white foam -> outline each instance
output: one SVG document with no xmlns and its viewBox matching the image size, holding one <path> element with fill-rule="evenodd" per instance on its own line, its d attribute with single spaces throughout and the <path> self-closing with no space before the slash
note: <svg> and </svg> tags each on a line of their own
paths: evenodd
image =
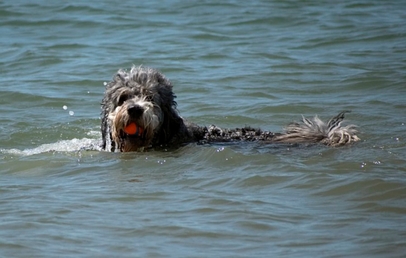
<svg viewBox="0 0 406 258">
<path fill-rule="evenodd" d="M 90 139 L 88 138 L 76 139 L 77 138 L 69 140 L 62 140 L 55 143 L 44 144 L 32 149 L 19 150 L 17 149 L 0 149 L 0 152 L 9 154 L 27 156 L 44 153 L 51 152 L 74 152 L 83 149 L 97 150 L 99 151 L 102 149 L 98 146 L 99 140 L 97 139 Z"/>
</svg>

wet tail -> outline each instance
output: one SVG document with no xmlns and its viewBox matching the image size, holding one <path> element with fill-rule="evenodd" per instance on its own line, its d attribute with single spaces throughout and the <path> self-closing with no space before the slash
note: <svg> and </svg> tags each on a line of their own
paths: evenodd
<svg viewBox="0 0 406 258">
<path fill-rule="evenodd" d="M 275 137 L 273 141 L 288 143 L 316 143 L 320 142 L 329 146 L 340 146 L 349 144 L 361 140 L 356 136 L 357 131 L 355 125 L 348 125 L 344 127 L 341 126 L 345 113 L 349 113 L 351 111 L 343 111 L 336 116 L 330 119 L 327 124 L 321 120 L 316 116 L 311 119 L 303 118 L 301 123 L 294 122 L 284 128 L 284 133 Z"/>
</svg>

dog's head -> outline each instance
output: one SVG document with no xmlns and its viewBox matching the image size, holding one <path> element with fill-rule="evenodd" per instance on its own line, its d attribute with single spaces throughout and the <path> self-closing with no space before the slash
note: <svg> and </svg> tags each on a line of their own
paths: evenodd
<svg viewBox="0 0 406 258">
<path fill-rule="evenodd" d="M 172 91 L 172 84 L 161 73 L 153 69 L 140 67 L 134 67 L 128 72 L 123 70 L 119 70 L 111 82 L 106 85 L 106 89 L 102 105 L 102 124 L 103 148 L 113 151 L 117 149 L 123 152 L 136 151 L 141 151 L 153 144 L 163 143 L 171 137 L 172 131 L 176 129 L 181 119 L 176 110 L 176 106 L 175 97 Z"/>
</svg>

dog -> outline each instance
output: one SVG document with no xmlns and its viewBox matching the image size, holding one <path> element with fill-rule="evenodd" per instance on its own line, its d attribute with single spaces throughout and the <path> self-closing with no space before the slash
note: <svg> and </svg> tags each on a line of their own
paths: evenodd
<svg viewBox="0 0 406 258">
<path fill-rule="evenodd" d="M 224 129 L 213 125 L 206 127 L 189 122 L 180 116 L 178 111 L 172 84 L 163 74 L 154 69 L 146 67 L 137 67 L 133 66 L 130 71 L 120 69 L 114 76 L 112 81 L 106 84 L 105 94 L 101 105 L 102 111 L 101 115 L 102 149 L 113 152 L 118 151 L 122 152 L 143 151 L 160 148 L 175 148 L 193 142 L 203 144 L 208 144 L 218 142 L 252 142 L 297 144 L 306 143 L 320 143 L 330 146 L 343 146 L 359 140 L 355 125 L 340 126 L 347 111 L 342 112 L 325 123 L 316 116 L 310 120 L 302 116 L 302 122 L 294 122 L 285 127 L 283 133 L 275 133 L 246 126 L 241 128 L 231 129 Z"/>
</svg>

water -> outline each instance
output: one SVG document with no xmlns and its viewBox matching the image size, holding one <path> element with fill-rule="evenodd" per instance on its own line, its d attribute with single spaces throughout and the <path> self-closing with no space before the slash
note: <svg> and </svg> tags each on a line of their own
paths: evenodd
<svg viewBox="0 0 406 258">
<path fill-rule="evenodd" d="M 406 3 L 402 1 L 343 1 L 339 3 L 314 1 L 183 1 L 103 2 L 9 1 L 0 2 L 0 174 L 0 257 L 326 257 L 403 257 L 406 253 L 406 97 Z M 158 68 L 173 82 L 181 115 L 198 124 L 232 127 L 249 125 L 275 131 L 301 115 L 318 115 L 326 120 L 342 110 L 352 110 L 347 121 L 359 125 L 361 141 L 349 147 L 331 148 L 323 146 L 269 146 L 246 144 L 199 146 L 192 144 L 176 150 L 124 154 L 81 150 L 82 146 L 100 142 L 100 104 L 104 89 L 103 83 L 110 80 L 118 68 L 128 68 L 133 64 Z"/>
</svg>

